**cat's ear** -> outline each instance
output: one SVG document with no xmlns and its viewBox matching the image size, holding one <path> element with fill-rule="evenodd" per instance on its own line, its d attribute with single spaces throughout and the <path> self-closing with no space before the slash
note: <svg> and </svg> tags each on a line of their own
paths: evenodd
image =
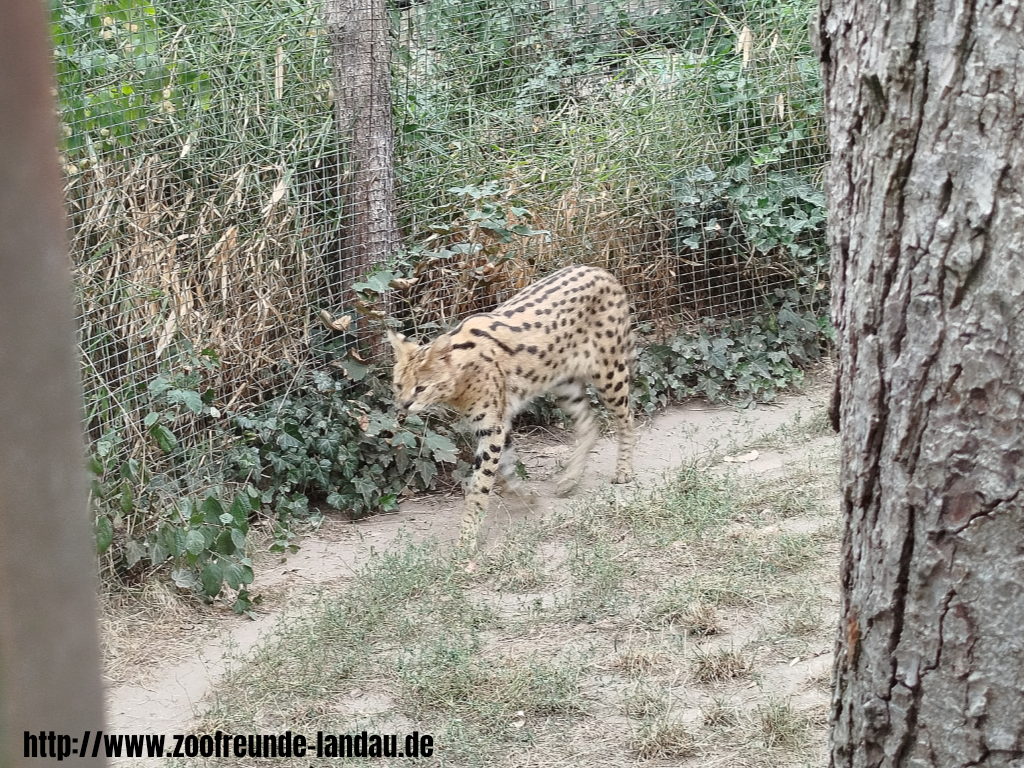
<svg viewBox="0 0 1024 768">
<path fill-rule="evenodd" d="M 394 350 L 397 361 L 405 360 L 417 347 L 415 343 L 408 341 L 404 335 L 395 332 L 389 329 L 387 332 L 387 337 Z"/>
<path fill-rule="evenodd" d="M 431 353 L 434 358 L 447 362 L 449 360 L 452 347 L 452 340 L 450 335 L 446 334 L 439 337 L 435 341 L 431 346 Z"/>
</svg>

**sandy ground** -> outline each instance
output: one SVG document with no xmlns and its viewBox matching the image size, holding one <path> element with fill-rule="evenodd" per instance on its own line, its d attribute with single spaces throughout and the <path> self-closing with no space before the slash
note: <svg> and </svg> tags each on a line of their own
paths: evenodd
<svg viewBox="0 0 1024 768">
<path fill-rule="evenodd" d="M 379 549 L 400 536 L 453 540 L 457 536 L 461 494 L 410 499 L 396 513 L 371 517 L 354 523 L 328 518 L 319 531 L 301 539 L 301 550 L 280 561 L 263 561 L 250 592 L 271 595 L 256 621 L 225 612 L 192 619 L 197 625 L 182 644 L 182 627 L 169 620 L 167 652 L 162 654 L 161 629 L 156 627 L 147 641 L 145 661 L 117 675 L 125 681 L 108 689 L 107 733 L 187 733 L 204 699 L 223 670 L 226 654 L 245 654 L 272 627 L 284 605 L 294 602 L 291 598 L 351 577 L 373 548 Z M 801 412 L 805 417 L 824 403 L 824 391 L 814 388 L 806 394 L 782 397 L 778 403 L 743 411 L 697 403 L 670 408 L 638 427 L 636 478 L 641 483 L 657 480 L 663 473 L 714 448 L 724 450 L 777 428 Z M 514 499 L 493 498 L 483 534 L 483 548 L 500 539 L 513 522 L 557 508 L 568 502 L 555 496 L 552 474 L 558 460 L 570 449 L 555 434 L 528 436 L 518 441 L 520 456 L 528 470 L 536 497 L 527 503 Z M 580 492 L 606 483 L 614 468 L 615 444 L 606 436 L 593 451 Z M 743 465 L 743 472 L 770 472 L 782 466 L 784 455 L 764 450 Z M 780 672 L 784 675 L 820 675 L 831 659 L 826 655 Z M 137 758 L 132 765 L 146 764 Z"/>
</svg>

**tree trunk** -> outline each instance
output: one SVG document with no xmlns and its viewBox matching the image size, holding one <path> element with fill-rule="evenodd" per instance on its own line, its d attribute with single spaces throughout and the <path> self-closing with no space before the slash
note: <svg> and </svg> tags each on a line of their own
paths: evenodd
<svg viewBox="0 0 1024 768">
<path fill-rule="evenodd" d="M 52 48 L 44 4 L 34 0 L 5 1 L 0 32 L 0 766 L 57 765 L 75 749 L 74 764 L 105 765 L 103 757 L 92 758 L 97 731 L 103 729 L 103 701 L 98 630 L 95 617 L 96 561 L 87 500 L 78 355 L 75 344 L 71 283 L 58 167 Z"/>
<path fill-rule="evenodd" d="M 341 240 L 340 288 L 348 303 L 355 299 L 348 286 L 388 260 L 400 247 L 396 210 L 394 164 L 394 135 L 391 108 L 390 23 L 385 0 L 326 0 L 326 26 L 332 49 L 332 62 L 336 89 L 335 112 L 338 129 L 341 134 L 346 164 L 342 177 L 345 231 Z"/>
<path fill-rule="evenodd" d="M 1019 765 L 1024 753 L 1024 469 L 1024 18 L 1020 1 L 905 3 L 822 0 L 816 27 L 825 80 L 833 160 L 828 174 L 834 313 L 838 337 L 844 521 L 841 620 L 836 649 L 830 750 L 832 766 Z"/>
</svg>

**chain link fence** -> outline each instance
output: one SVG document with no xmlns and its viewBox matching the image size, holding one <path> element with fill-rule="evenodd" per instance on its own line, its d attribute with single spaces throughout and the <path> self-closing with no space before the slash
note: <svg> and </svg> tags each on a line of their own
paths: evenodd
<svg viewBox="0 0 1024 768">
<path fill-rule="evenodd" d="M 708 0 L 400 0 L 386 8 L 375 0 L 233 0 L 54 0 L 53 23 L 71 245 L 77 289 L 89 437 L 102 451 L 145 452 L 186 438 L 201 446 L 210 424 L 227 411 L 239 412 L 291 383 L 297 367 L 334 358 L 372 362 L 384 352 L 366 340 L 381 312 L 425 337 L 468 313 L 484 311 L 558 266 L 587 262 L 613 270 L 630 291 L 642 332 L 655 335 L 792 301 L 813 304 L 825 298 L 824 200 L 819 187 L 825 147 L 818 68 L 806 35 L 810 1 L 713 3 Z M 164 429 L 155 402 L 174 408 L 175 429 Z M 382 255 L 384 274 L 367 280 L 367 268 Z M 359 111 L 369 98 L 376 125 Z"/>
</svg>

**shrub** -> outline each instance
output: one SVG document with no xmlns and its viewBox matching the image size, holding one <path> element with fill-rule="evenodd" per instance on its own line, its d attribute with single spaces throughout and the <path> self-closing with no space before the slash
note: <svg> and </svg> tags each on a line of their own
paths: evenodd
<svg viewBox="0 0 1024 768">
<path fill-rule="evenodd" d="M 235 478 L 251 483 L 260 489 L 262 502 L 273 506 L 283 524 L 292 516 L 309 515 L 308 501 L 315 499 L 358 518 L 377 510 L 395 509 L 399 495 L 404 489 L 423 490 L 435 488 L 440 464 L 458 464 L 458 450 L 447 429 L 431 427 L 414 413 L 400 420 L 377 378 L 369 374 L 358 384 L 322 371 L 307 372 L 296 389 L 249 414 L 234 415 L 233 423 L 241 439 L 228 451 L 228 463 Z"/>
</svg>

